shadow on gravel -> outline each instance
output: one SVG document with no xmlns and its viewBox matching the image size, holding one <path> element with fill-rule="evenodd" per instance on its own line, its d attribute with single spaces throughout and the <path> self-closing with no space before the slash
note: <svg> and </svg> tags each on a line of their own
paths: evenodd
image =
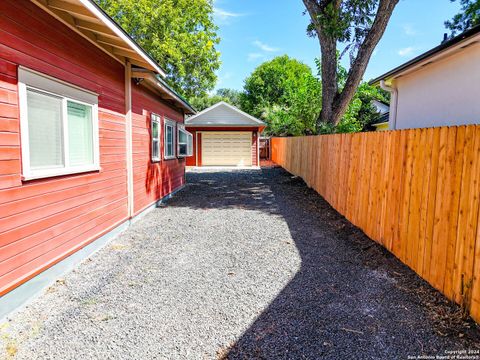
<svg viewBox="0 0 480 360">
<path fill-rule="evenodd" d="M 188 193 L 188 205 L 181 201 L 173 203 L 169 206 L 186 206 L 202 209 L 227 209 L 232 207 L 265 212 L 274 216 L 281 216 L 288 224 L 292 239 L 302 258 L 302 268 L 241 337 L 218 354 L 222 359 L 406 359 L 408 355 L 431 355 L 444 354 L 445 350 L 480 348 L 479 330 L 473 321 L 460 316 L 461 311 L 380 246 L 373 242 L 332 208 L 300 179 L 293 177 L 282 169 L 275 168 L 256 171 L 188 173 Z"/>
</svg>

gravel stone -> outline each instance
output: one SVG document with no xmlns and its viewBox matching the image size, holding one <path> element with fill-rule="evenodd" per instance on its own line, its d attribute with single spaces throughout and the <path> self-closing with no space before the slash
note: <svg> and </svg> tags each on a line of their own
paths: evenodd
<svg viewBox="0 0 480 360">
<path fill-rule="evenodd" d="M 299 179 L 278 168 L 258 170 L 195 170 L 187 174 L 188 185 L 165 205 L 152 211 L 104 248 L 56 283 L 41 296 L 0 326 L 0 354 L 17 359 L 326 359 L 406 359 L 408 355 L 435 355 L 456 349 L 479 349 L 480 339 L 478 327 L 472 320 L 460 317 L 459 309 L 342 217 Z"/>
</svg>

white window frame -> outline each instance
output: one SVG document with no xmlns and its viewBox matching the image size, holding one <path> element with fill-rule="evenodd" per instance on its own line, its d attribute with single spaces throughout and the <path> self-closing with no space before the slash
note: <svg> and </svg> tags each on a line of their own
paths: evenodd
<svg viewBox="0 0 480 360">
<path fill-rule="evenodd" d="M 37 72 L 19 66 L 19 78 L 18 82 L 19 94 L 20 116 L 21 141 L 22 163 L 22 180 L 29 180 L 95 171 L 100 171 L 99 146 L 98 111 L 98 95 L 91 92 Z M 62 108 L 63 154 L 64 166 L 41 169 L 32 169 L 30 165 L 30 156 L 29 137 L 28 116 L 27 93 L 28 88 L 29 89 L 48 95 L 57 97 L 62 99 Z M 68 134 L 68 128 L 67 105 L 68 101 L 74 102 L 92 107 L 93 164 L 77 166 L 70 166 Z"/>
<path fill-rule="evenodd" d="M 161 119 L 160 115 L 153 113 L 151 115 L 151 154 L 152 152 L 151 161 L 154 162 L 160 162 L 161 160 L 161 142 L 162 136 L 161 138 L 162 132 Z M 158 124 L 158 138 L 154 139 L 153 134 L 153 126 L 154 122 Z M 157 140 L 157 144 L 158 150 L 157 152 L 158 156 L 156 157 L 153 156 L 154 152 L 154 140 L 156 140 Z"/>
<path fill-rule="evenodd" d="M 189 132 L 185 130 L 185 126 L 180 124 L 178 124 L 177 129 L 177 134 L 178 132 L 177 139 L 177 157 L 180 158 L 188 157 L 193 156 L 193 135 Z M 187 154 L 183 155 L 184 154 L 180 154 L 180 137 L 179 133 L 182 132 L 187 136 L 187 143 L 186 142 L 187 148 Z M 191 139 L 189 143 L 188 139 Z"/>
<path fill-rule="evenodd" d="M 164 159 L 167 160 L 175 159 L 176 157 L 176 122 L 172 120 L 165 118 L 164 123 L 164 137 L 163 135 L 164 141 Z M 169 155 L 168 153 L 167 155 L 167 127 L 171 127 L 172 129 L 172 139 L 173 143 L 172 146 L 173 154 Z"/>
</svg>

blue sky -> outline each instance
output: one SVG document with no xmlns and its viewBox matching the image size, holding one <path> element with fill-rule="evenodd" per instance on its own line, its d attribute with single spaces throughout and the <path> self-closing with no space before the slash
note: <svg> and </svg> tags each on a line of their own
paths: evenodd
<svg viewBox="0 0 480 360">
<path fill-rule="evenodd" d="M 215 0 L 215 20 L 220 29 L 219 33 L 222 40 L 218 48 L 221 53 L 222 64 L 218 74 L 217 88 L 227 88 L 241 89 L 245 78 L 261 63 L 276 56 L 286 54 L 303 62 L 314 68 L 314 60 L 320 53 L 317 38 L 310 38 L 305 34 L 309 16 L 302 16 L 304 8 L 302 0 Z M 443 23 L 459 11 L 459 5 L 448 0 L 400 0 L 393 14 L 384 36 L 375 50 L 364 78 L 368 80 L 379 75 L 438 45 L 441 41 L 446 30 Z M 348 66 L 348 55 L 345 55 L 344 62 Z"/>
</svg>

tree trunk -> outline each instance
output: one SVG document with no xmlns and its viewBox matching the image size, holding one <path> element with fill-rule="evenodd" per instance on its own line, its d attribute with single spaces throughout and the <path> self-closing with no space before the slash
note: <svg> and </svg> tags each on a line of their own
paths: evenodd
<svg viewBox="0 0 480 360">
<path fill-rule="evenodd" d="M 321 43 L 321 59 L 322 63 L 321 67 L 322 79 L 322 108 L 318 122 L 328 123 L 334 117 L 334 109 L 335 97 L 338 92 L 337 63 L 336 43 L 334 39 L 329 39 L 322 36 L 323 40 Z"/>
<path fill-rule="evenodd" d="M 303 0 L 305 5 L 314 25 L 321 49 L 321 66 L 322 88 L 322 109 L 319 117 L 317 121 L 317 128 L 320 123 L 329 123 L 333 115 L 333 107 L 335 96 L 338 92 L 337 69 L 337 57 L 336 48 L 337 42 L 335 38 L 325 33 L 322 29 L 322 25 L 318 20 L 318 16 L 322 11 L 321 5 L 314 0 Z M 341 3 L 337 0 L 339 5 Z"/>
<path fill-rule="evenodd" d="M 335 126 L 340 122 L 357 90 L 373 52 L 376 46 L 383 35 L 393 11 L 399 0 L 380 0 L 376 15 L 374 21 L 363 42 L 359 48 L 356 56 L 350 68 L 344 88 L 339 93 L 337 79 L 337 39 L 327 33 L 318 19 L 325 7 L 328 1 L 310 0 L 303 0 L 316 31 L 320 44 L 322 56 L 321 55 L 322 67 L 322 109 L 317 124 L 324 123 L 329 123 Z M 336 7 L 341 2 L 334 0 Z"/>
</svg>

